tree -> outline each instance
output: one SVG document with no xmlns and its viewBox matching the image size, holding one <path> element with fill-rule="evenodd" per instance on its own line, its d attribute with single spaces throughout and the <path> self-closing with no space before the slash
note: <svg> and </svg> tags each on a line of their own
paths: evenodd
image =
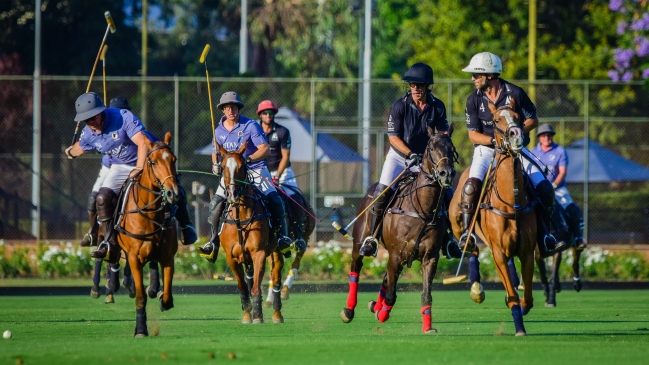
<svg viewBox="0 0 649 365">
<path fill-rule="evenodd" d="M 617 22 L 617 43 L 619 47 L 615 49 L 615 53 L 614 57 L 615 63 L 614 67 L 608 73 L 609 78 L 614 81 L 628 81 L 634 79 L 638 79 L 649 80 L 649 4 L 645 1 L 610 0 L 609 9 L 613 12 Z"/>
</svg>

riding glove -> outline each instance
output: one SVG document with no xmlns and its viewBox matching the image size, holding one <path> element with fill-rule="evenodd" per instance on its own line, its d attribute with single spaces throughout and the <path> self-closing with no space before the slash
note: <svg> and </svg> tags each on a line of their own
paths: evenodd
<svg viewBox="0 0 649 365">
<path fill-rule="evenodd" d="M 421 155 L 414 152 L 412 152 L 408 155 L 408 159 L 410 160 L 410 166 L 417 166 L 421 163 L 422 157 Z"/>
<path fill-rule="evenodd" d="M 221 176 L 222 174 L 222 167 L 218 162 L 214 162 L 212 165 L 212 171 L 214 175 Z"/>
</svg>

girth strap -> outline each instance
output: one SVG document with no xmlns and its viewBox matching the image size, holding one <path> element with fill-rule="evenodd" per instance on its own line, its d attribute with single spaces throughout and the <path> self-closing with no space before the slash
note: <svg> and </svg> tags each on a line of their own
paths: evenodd
<svg viewBox="0 0 649 365">
<path fill-rule="evenodd" d="M 507 219 L 515 219 L 517 213 L 513 212 L 505 212 L 496 208 L 489 204 L 485 203 L 481 203 L 480 208 L 494 213 Z M 536 204 L 536 200 L 531 201 L 531 202 L 521 209 L 517 210 L 518 215 L 519 214 L 527 212 L 533 208 Z"/>
<path fill-rule="evenodd" d="M 419 218 L 423 219 L 424 221 L 428 222 L 429 225 L 436 225 L 437 222 L 434 220 L 436 213 L 437 212 L 435 212 L 431 214 L 419 214 L 415 212 L 406 211 L 402 209 L 399 207 L 395 207 L 387 209 L 387 213 L 394 214 L 405 215 L 410 217 Z"/>
</svg>

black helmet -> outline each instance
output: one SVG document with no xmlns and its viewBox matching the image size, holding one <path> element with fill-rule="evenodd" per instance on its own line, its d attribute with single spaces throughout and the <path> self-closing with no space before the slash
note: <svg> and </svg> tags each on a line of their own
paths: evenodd
<svg viewBox="0 0 649 365">
<path fill-rule="evenodd" d="M 406 82 L 418 83 L 427 84 L 434 84 L 433 72 L 432 68 L 428 65 L 424 63 L 414 63 L 405 74 L 402 80 Z"/>
<path fill-rule="evenodd" d="M 131 110 L 131 106 L 126 98 L 121 96 L 117 96 L 110 100 L 110 102 L 109 107 L 122 109 Z"/>
</svg>

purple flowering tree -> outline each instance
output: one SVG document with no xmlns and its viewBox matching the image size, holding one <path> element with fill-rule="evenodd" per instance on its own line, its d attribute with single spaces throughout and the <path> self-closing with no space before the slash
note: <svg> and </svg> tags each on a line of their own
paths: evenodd
<svg viewBox="0 0 649 365">
<path fill-rule="evenodd" d="M 610 0 L 609 5 L 609 9 L 614 12 L 618 13 L 619 19 L 617 26 L 618 42 L 618 48 L 615 49 L 614 54 L 615 65 L 608 73 L 609 78 L 616 82 L 626 82 L 635 79 L 641 79 L 649 81 L 649 1 L 645 0 Z"/>
</svg>

